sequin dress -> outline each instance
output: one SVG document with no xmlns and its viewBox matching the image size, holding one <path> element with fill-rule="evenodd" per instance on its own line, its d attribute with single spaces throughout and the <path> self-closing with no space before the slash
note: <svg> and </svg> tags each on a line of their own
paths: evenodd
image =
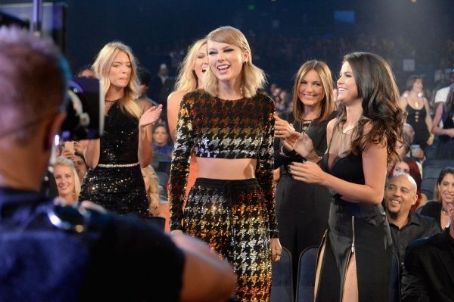
<svg viewBox="0 0 454 302">
<path fill-rule="evenodd" d="M 271 261 L 270 238 L 278 237 L 272 182 L 273 161 L 274 105 L 271 99 L 261 93 L 252 97 L 233 101 L 220 99 L 212 96 L 200 89 L 185 95 L 181 104 L 177 128 L 177 137 L 171 167 L 169 197 L 171 208 L 171 229 L 180 229 L 207 242 L 211 247 L 232 264 L 238 277 L 237 297 L 239 301 L 269 301 L 271 285 Z M 203 158 L 243 159 L 249 158 L 258 160 L 254 179 L 225 180 L 198 178 L 191 189 L 183 213 L 183 208 L 189 168 L 189 159 L 191 154 Z"/>
<path fill-rule="evenodd" d="M 138 157 L 138 120 L 120 108 L 117 101 L 109 110 L 106 116 L 104 133 L 100 140 L 100 157 L 97 167 L 88 171 L 83 183 L 80 196 L 80 200 L 90 200 L 102 206 L 108 210 L 121 214 L 135 213 L 143 217 L 148 217 L 148 205 L 144 183 L 140 168 Z"/>
</svg>

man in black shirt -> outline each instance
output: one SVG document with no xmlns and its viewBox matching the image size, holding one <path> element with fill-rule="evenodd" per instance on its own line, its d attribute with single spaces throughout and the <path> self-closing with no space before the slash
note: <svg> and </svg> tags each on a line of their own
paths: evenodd
<svg viewBox="0 0 454 302">
<path fill-rule="evenodd" d="M 438 225 L 433 219 L 410 211 L 412 206 L 417 202 L 417 187 L 413 178 L 407 174 L 400 174 L 390 178 L 387 183 L 384 196 L 384 205 L 390 226 L 393 241 L 401 268 L 404 261 L 405 251 L 410 242 L 420 238 L 430 236 L 441 231 Z"/>
<path fill-rule="evenodd" d="M 419 240 L 413 243 L 408 247 L 405 262 L 406 273 L 402 279 L 402 302 L 430 302 L 434 301 L 441 302 L 454 302 L 454 202 L 447 202 L 445 208 L 451 220 L 450 227 L 445 229 L 440 233 L 428 238 Z"/>
<path fill-rule="evenodd" d="M 65 113 L 61 111 L 66 90 L 68 68 L 65 61 L 51 42 L 19 29 L 2 27 L 0 31 L 0 295 L 0 301 L 190 301 L 225 301 L 234 289 L 235 277 L 230 266 L 211 251 L 204 243 L 184 235 L 176 234 L 170 237 L 148 224 L 134 218 L 127 218 L 99 212 L 92 209 L 55 206 L 52 200 L 39 192 L 42 180 L 46 171 L 54 139 L 65 117 Z"/>
</svg>

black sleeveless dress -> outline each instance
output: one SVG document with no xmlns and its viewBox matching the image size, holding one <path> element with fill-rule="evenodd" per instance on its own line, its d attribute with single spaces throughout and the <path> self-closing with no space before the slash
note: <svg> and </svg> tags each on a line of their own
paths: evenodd
<svg viewBox="0 0 454 302">
<path fill-rule="evenodd" d="M 354 252 L 356 259 L 356 263 L 359 297 L 359 301 L 376 302 L 394 301 L 397 297 L 397 273 L 393 271 L 393 257 L 392 240 L 385 212 L 381 205 L 370 205 L 362 203 L 345 202 L 339 194 L 335 194 L 331 204 L 328 222 L 328 229 L 322 242 L 325 246 L 325 252 L 321 264 L 319 284 L 316 301 L 341 301 L 345 273 L 350 259 Z M 322 169 L 331 174 L 346 181 L 359 184 L 365 184 L 361 154 L 357 155 L 350 153 L 345 156 L 336 158 L 331 168 L 328 165 L 328 151 L 324 156 L 321 163 Z"/>
<path fill-rule="evenodd" d="M 282 147 L 282 151 L 275 152 L 275 168 L 280 167 L 281 176 L 277 185 L 275 194 L 277 215 L 279 232 L 279 237 L 281 244 L 289 250 L 292 256 L 293 274 L 293 281 L 296 289 L 296 282 L 298 278 L 298 263 L 300 255 L 306 248 L 313 246 L 318 246 L 327 227 L 329 210 L 331 198 L 328 188 L 317 184 L 312 184 L 297 180 L 294 180 L 292 176 L 289 172 L 288 165 L 292 162 L 301 162 L 305 159 L 295 152 L 286 152 Z M 315 150 L 320 157 L 325 153 L 327 147 L 326 138 L 326 128 L 327 124 L 331 118 L 323 121 L 315 120 L 311 122 L 303 123 L 297 121 L 293 121 L 293 125 L 298 132 L 305 132 L 312 140 Z M 335 113 L 330 116 L 334 117 Z"/>
<path fill-rule="evenodd" d="M 105 126 L 104 133 L 100 140 L 100 154 L 99 163 L 97 167 L 88 171 L 83 183 L 80 196 L 80 200 L 90 200 L 102 206 L 108 210 L 121 214 L 135 213 L 142 217 L 149 217 L 148 210 L 148 205 L 144 183 L 140 168 L 138 157 L 138 120 L 120 108 L 119 104 L 116 102 L 109 110 L 105 120 Z"/>
<path fill-rule="evenodd" d="M 413 128 L 415 132 L 415 136 L 414 139 L 413 144 L 418 144 L 424 149 L 427 145 L 427 141 L 430 135 L 429 130 L 425 121 L 427 113 L 424 105 L 420 110 L 415 109 L 409 105 L 406 106 L 407 117 L 407 121 Z"/>
<path fill-rule="evenodd" d="M 438 138 L 438 142 L 436 150 L 436 156 L 435 154 L 436 159 L 445 160 L 454 160 L 454 138 L 447 135 L 440 135 Z M 448 112 L 445 105 L 443 112 L 442 118 L 443 124 L 443 129 L 450 129 L 454 128 L 454 109 Z"/>
</svg>

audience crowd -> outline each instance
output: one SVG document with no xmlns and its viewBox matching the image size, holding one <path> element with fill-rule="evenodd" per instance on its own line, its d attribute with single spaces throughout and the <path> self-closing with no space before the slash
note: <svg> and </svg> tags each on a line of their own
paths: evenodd
<svg viewBox="0 0 454 302">
<path fill-rule="evenodd" d="M 371 36 L 359 35 L 353 39 L 338 37 L 275 37 L 255 36 L 251 38 L 252 45 L 257 49 L 256 62 L 270 74 L 270 82 L 265 92 L 274 100 L 277 114 L 282 117 L 292 113 L 292 97 L 288 85 L 293 79 L 284 77 L 290 70 L 295 72 L 300 64 L 310 58 L 322 59 L 336 71 L 336 64 L 343 55 L 353 50 L 362 50 L 378 53 L 389 61 L 400 85 L 402 107 L 407 113 L 407 122 L 404 127 L 402 142 L 399 147 L 400 160 L 390 164 L 383 204 L 390 226 L 400 270 L 402 296 L 409 301 L 409 297 L 414 297 L 418 287 L 424 289 L 424 295 L 430 296 L 434 285 L 432 273 L 426 275 L 421 267 L 415 268 L 415 253 L 408 249 L 417 240 L 440 233 L 447 227 L 452 226 L 454 194 L 454 172 L 445 166 L 453 166 L 454 114 L 454 41 L 446 41 L 446 47 L 439 51 L 439 62 L 426 62 L 431 53 L 417 53 L 405 39 L 390 40 Z M 165 113 L 153 127 L 152 152 L 153 160 L 149 167 L 142 170 L 146 184 L 151 214 L 168 219 L 167 185 L 173 148 Z M 83 155 L 84 142 L 65 142 L 60 145 L 57 159 L 53 165 L 53 171 L 57 185 L 59 200 L 65 204 L 75 203 L 88 168 Z M 148 108 L 165 103 L 168 95 L 173 89 L 175 68 L 184 56 L 184 51 L 176 49 L 170 52 L 171 63 L 169 67 L 163 62 L 157 71 L 150 71 L 144 66 L 138 68 L 142 91 L 138 103 Z M 415 69 L 404 70 L 403 65 L 406 59 L 418 61 Z M 411 253 L 411 272 L 407 271 L 406 251 Z M 87 67 L 78 75 L 92 77 Z M 424 65 L 438 66 L 431 69 L 421 70 L 417 67 Z M 430 245 L 432 241 L 417 245 L 418 253 L 425 245 Z M 337 90 L 334 86 L 333 93 L 335 103 Z M 275 177 L 276 184 L 279 178 L 278 172 Z"/>
</svg>

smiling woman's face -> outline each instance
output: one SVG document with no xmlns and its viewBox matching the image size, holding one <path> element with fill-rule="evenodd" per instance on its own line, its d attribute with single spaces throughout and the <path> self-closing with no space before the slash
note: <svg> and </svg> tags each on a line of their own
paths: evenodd
<svg viewBox="0 0 454 302">
<path fill-rule="evenodd" d="M 208 40 L 207 44 L 208 46 L 208 60 L 210 68 L 213 73 L 219 81 L 226 81 L 237 80 L 241 75 L 243 64 L 247 58 L 247 54 L 243 52 L 240 48 L 231 44 L 224 43 Z"/>
</svg>

